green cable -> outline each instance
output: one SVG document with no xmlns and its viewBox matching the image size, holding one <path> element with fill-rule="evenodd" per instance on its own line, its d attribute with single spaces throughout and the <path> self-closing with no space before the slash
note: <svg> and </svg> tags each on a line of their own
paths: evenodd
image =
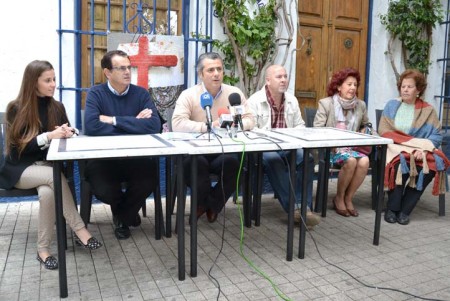
<svg viewBox="0 0 450 301">
<path fill-rule="evenodd" d="M 293 301 L 283 293 L 268 275 L 267 275 L 262 271 L 249 259 L 245 255 L 243 250 L 244 244 L 244 228 L 243 215 L 241 207 L 238 201 L 236 203 L 238 206 L 240 221 L 240 254 L 243 259 L 247 262 L 249 266 L 253 268 L 255 271 L 269 282 L 275 291 L 278 296 L 283 300 L 288 301 Z M 239 197 L 239 189 L 240 177 L 243 165 L 244 158 L 245 154 L 245 142 L 231 138 L 232 141 L 242 144 L 243 148 L 238 173 L 236 185 L 236 193 L 238 199 Z"/>
</svg>

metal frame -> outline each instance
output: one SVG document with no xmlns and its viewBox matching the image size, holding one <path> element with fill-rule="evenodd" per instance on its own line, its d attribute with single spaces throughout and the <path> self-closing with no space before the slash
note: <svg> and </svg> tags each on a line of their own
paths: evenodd
<svg viewBox="0 0 450 301">
<path fill-rule="evenodd" d="M 443 113 L 446 113 L 445 119 L 447 124 L 442 124 L 443 129 L 446 134 L 450 126 L 449 122 L 450 114 L 450 108 L 446 109 L 448 110 L 444 112 L 445 102 L 450 106 L 450 95 L 445 95 L 446 91 L 445 87 L 447 86 L 447 90 L 450 90 L 450 68 L 448 63 L 450 60 L 449 48 L 450 38 L 449 28 L 450 22 L 450 0 L 447 0 L 447 16 L 446 21 L 439 24 L 445 25 L 445 33 L 446 41 L 444 44 L 444 54 L 443 58 L 437 60 L 437 62 L 443 62 L 442 74 L 441 85 L 441 90 L 440 95 L 433 96 L 440 99 L 439 115 L 439 119 L 443 121 L 444 120 Z"/>
<path fill-rule="evenodd" d="M 106 2 L 107 13 L 106 20 L 106 31 L 95 31 L 94 8 L 92 4 L 90 8 L 90 30 L 87 31 L 81 30 L 82 24 L 82 17 L 81 0 L 74 0 L 74 28 L 70 29 L 62 28 L 62 0 L 59 0 L 59 15 L 57 32 L 59 36 L 59 75 L 60 81 L 59 88 L 59 98 L 62 102 L 63 96 L 63 91 L 75 91 L 75 121 L 76 127 L 81 128 L 81 109 L 82 92 L 87 90 L 91 87 L 82 87 L 81 74 L 81 55 L 82 51 L 81 46 L 81 39 L 83 35 L 89 36 L 91 45 L 94 45 L 94 40 L 95 36 L 105 36 L 110 32 L 111 24 L 110 18 L 111 6 L 110 0 Z M 189 69 L 189 58 L 191 45 L 196 59 L 203 46 L 206 51 L 212 51 L 213 31 L 213 5 L 212 0 L 195 0 L 195 3 L 191 4 L 191 0 L 182 0 L 181 23 L 182 21 L 182 34 L 184 35 L 185 47 L 184 53 L 185 57 L 184 67 L 185 73 L 184 84 L 184 88 L 187 88 L 188 79 L 193 76 L 196 84 L 198 79 L 194 69 Z M 156 0 L 153 0 L 153 20 L 148 20 L 143 14 L 143 9 L 149 6 L 140 0 L 128 4 L 130 8 L 136 9 L 136 14 L 126 19 L 127 0 L 123 0 L 123 33 L 130 33 L 143 34 L 143 23 L 151 28 L 150 34 L 155 33 L 156 15 Z M 67 34 L 74 35 L 74 53 L 75 87 L 65 86 L 63 82 L 63 54 L 65 50 L 62 42 L 63 36 Z M 90 48 L 90 67 L 91 79 L 90 86 L 94 86 L 94 47 Z M 195 5 L 195 27 L 194 31 L 190 31 L 190 13 L 192 5 Z M 134 19 L 138 19 L 138 25 L 131 30 L 129 26 Z M 203 4 L 206 8 L 204 16 L 200 15 L 201 13 L 200 8 Z M 170 30 L 170 9 L 168 12 L 168 30 Z M 167 0 L 167 8 L 171 7 L 171 0 Z M 205 28 L 205 34 L 200 32 L 203 24 Z"/>
</svg>

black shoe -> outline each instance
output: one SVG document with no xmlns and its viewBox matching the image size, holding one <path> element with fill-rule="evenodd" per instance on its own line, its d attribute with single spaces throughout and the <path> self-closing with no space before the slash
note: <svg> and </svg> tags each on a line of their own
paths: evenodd
<svg viewBox="0 0 450 301">
<path fill-rule="evenodd" d="M 406 225 L 409 224 L 409 216 L 407 215 L 402 212 L 401 211 L 398 215 L 397 220 L 398 223 L 402 225 Z"/>
<path fill-rule="evenodd" d="M 75 241 L 77 245 L 82 246 L 86 249 L 93 250 L 95 250 L 101 247 L 102 247 L 102 243 L 98 241 L 95 237 L 92 237 L 88 239 L 87 244 L 83 244 L 83 243 L 76 235 L 75 237 Z"/>
<path fill-rule="evenodd" d="M 38 252 L 37 254 L 37 260 L 42 264 L 43 264 L 45 268 L 50 270 L 54 270 L 58 268 L 58 263 L 57 259 L 53 256 L 52 255 L 48 256 L 44 261 L 40 256 Z"/>
<path fill-rule="evenodd" d="M 391 210 L 387 210 L 385 213 L 385 214 L 384 218 L 386 222 L 391 223 L 395 223 L 397 222 L 397 218 L 396 214 L 392 211 Z"/>
<path fill-rule="evenodd" d="M 131 233 L 128 226 L 120 222 L 118 226 L 115 228 L 114 232 L 117 239 L 120 240 L 128 239 L 131 235 Z"/>
<path fill-rule="evenodd" d="M 130 226 L 135 227 L 139 227 L 141 224 L 141 219 L 139 214 L 137 214 L 134 221 L 130 224 Z"/>
<path fill-rule="evenodd" d="M 128 226 L 123 223 L 117 216 L 113 216 L 113 222 L 115 226 L 115 228 L 114 232 L 117 239 L 121 240 L 128 239 L 131 235 L 131 233 Z"/>
</svg>

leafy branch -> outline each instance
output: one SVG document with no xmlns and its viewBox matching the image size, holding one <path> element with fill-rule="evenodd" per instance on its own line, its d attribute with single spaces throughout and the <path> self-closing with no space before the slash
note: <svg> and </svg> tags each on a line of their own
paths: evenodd
<svg viewBox="0 0 450 301">
<path fill-rule="evenodd" d="M 266 4 L 255 8 L 255 5 L 260 1 L 252 0 L 214 0 L 214 5 L 218 16 L 225 29 L 228 40 L 222 41 L 214 40 L 213 46 L 219 49 L 224 55 L 225 70 L 229 73 L 225 75 L 224 82 L 231 84 L 239 84 L 246 96 L 252 94 L 264 84 L 264 73 L 266 68 L 274 62 L 278 52 L 278 46 L 283 45 L 289 46 L 292 41 L 293 31 L 292 22 L 286 8 L 286 1 L 280 0 L 269 0 Z M 283 31 L 288 34 L 288 38 L 281 38 Z M 289 51 L 286 51 L 283 64 L 286 60 Z M 256 9 L 250 11 L 248 7 Z"/>
<path fill-rule="evenodd" d="M 428 74 L 428 68 L 430 64 L 430 49 L 432 45 L 432 31 L 436 24 L 442 21 L 444 17 L 442 5 L 439 0 L 389 0 L 388 12 L 384 15 L 380 15 L 381 24 L 385 26 L 390 35 L 387 53 L 389 56 L 392 67 L 397 79 L 399 78 L 399 73 L 395 64 L 392 50 L 394 41 L 397 39 L 401 41 L 401 55 L 403 63 L 406 68 L 414 68 L 419 70 L 425 74 Z"/>
</svg>

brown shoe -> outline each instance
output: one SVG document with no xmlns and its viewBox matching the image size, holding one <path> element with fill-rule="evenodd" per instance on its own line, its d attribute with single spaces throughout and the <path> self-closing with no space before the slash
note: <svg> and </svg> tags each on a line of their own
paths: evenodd
<svg viewBox="0 0 450 301">
<path fill-rule="evenodd" d="M 348 213 L 352 216 L 354 217 L 358 217 L 359 215 L 358 211 L 355 209 L 347 209 Z"/>
<path fill-rule="evenodd" d="M 306 216 L 306 222 L 305 222 L 308 229 L 310 230 L 315 226 L 319 224 L 321 220 L 320 216 L 309 211 L 307 211 Z M 301 216 L 300 210 L 295 210 L 294 217 L 294 221 L 297 223 L 301 223 L 301 219 L 300 214 Z"/>
<path fill-rule="evenodd" d="M 206 213 L 207 214 L 207 218 L 210 223 L 212 223 L 216 221 L 218 216 L 218 213 L 213 212 L 211 209 L 208 209 Z"/>
<path fill-rule="evenodd" d="M 338 209 L 337 205 L 336 204 L 336 200 L 334 197 L 333 202 L 333 206 L 336 213 L 342 216 L 349 217 L 350 215 L 350 214 L 347 209 L 343 210 L 345 209 Z"/>
<path fill-rule="evenodd" d="M 197 214 L 196 212 L 197 220 L 207 211 L 202 207 L 197 207 Z"/>
</svg>

